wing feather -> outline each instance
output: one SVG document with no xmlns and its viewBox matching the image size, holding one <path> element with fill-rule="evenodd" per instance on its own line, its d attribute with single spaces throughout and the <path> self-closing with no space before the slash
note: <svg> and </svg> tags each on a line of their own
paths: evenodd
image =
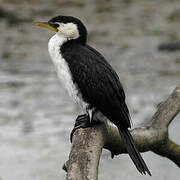
<svg viewBox="0 0 180 180">
<path fill-rule="evenodd" d="M 89 103 L 91 107 L 95 107 L 99 110 L 109 119 L 115 124 L 126 128 L 130 127 L 130 120 L 129 111 L 125 102 L 125 96 L 123 88 L 120 82 L 119 77 L 102 55 L 90 46 L 82 46 L 76 44 L 75 48 L 70 47 L 65 49 L 62 53 L 64 57 L 67 61 L 69 65 L 74 81 L 77 85 L 81 93 L 84 100 Z"/>
</svg>

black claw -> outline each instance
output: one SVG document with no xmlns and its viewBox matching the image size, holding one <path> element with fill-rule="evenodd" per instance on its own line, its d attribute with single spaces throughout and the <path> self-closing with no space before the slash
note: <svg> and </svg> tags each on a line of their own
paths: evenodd
<svg viewBox="0 0 180 180">
<path fill-rule="evenodd" d="M 84 115 L 79 115 L 76 120 L 73 130 L 71 131 L 70 138 L 71 144 L 72 142 L 73 135 L 76 130 L 80 128 L 85 128 L 90 127 L 91 123 L 90 124 L 90 119 L 89 114 L 82 114 Z"/>
</svg>

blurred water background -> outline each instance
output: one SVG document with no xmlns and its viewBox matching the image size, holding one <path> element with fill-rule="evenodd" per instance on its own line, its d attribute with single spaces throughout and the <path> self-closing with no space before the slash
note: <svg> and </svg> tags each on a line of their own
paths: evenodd
<svg viewBox="0 0 180 180">
<path fill-rule="evenodd" d="M 163 51 L 159 51 L 158 47 L 161 43 L 168 42 L 180 41 L 180 0 L 156 0 L 152 1 L 142 0 L 58 0 L 51 1 L 45 0 L 0 0 L 0 180 L 53 180 L 65 179 L 65 172 L 60 168 L 68 158 L 70 148 L 69 135 L 78 112 L 76 106 L 72 103 L 67 95 L 61 87 L 56 76 L 55 71 L 48 54 L 47 47 L 48 39 L 54 34 L 48 30 L 35 27 L 32 24 L 33 21 L 45 21 L 56 15 L 71 15 L 80 18 L 86 25 L 89 32 L 88 43 L 100 51 L 117 71 L 124 86 L 127 97 L 127 102 L 129 106 L 134 124 L 136 125 L 150 119 L 157 108 L 158 103 L 166 99 L 175 87 L 180 81 L 180 51 L 169 52 Z M 99 174 L 99 179 L 114 180 L 122 179 L 165 180 L 171 179 L 176 180 L 180 178 L 180 170 L 173 162 L 149 152 L 142 154 L 153 175 L 152 178 L 145 176 L 141 176 L 134 167 L 127 155 L 121 155 L 112 160 L 109 152 L 104 150 L 100 163 Z M 170 135 L 174 141 L 180 144 L 180 123 L 178 116 L 172 123 L 170 127 Z"/>
</svg>

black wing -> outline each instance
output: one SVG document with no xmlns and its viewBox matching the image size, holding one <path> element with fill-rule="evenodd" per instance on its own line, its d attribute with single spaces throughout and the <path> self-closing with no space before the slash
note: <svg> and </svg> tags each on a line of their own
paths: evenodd
<svg viewBox="0 0 180 180">
<path fill-rule="evenodd" d="M 101 54 L 91 47 L 89 46 L 82 46 L 77 44 L 75 45 L 69 46 L 61 50 L 63 57 L 67 60 L 73 77 L 73 81 L 76 82 L 84 100 L 85 101 L 90 104 L 91 107 L 95 107 L 99 110 L 109 119 L 115 124 L 121 126 L 122 128 L 126 128 L 130 127 L 130 123 L 129 112 L 127 106 L 125 102 L 125 96 L 123 88 L 116 73 L 104 58 Z"/>
</svg>

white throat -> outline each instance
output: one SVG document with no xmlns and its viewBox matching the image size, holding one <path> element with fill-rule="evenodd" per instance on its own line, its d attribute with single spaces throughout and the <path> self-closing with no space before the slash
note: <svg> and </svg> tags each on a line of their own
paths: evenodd
<svg viewBox="0 0 180 180">
<path fill-rule="evenodd" d="M 58 57 L 61 56 L 60 49 L 63 44 L 67 41 L 67 38 L 62 37 L 60 36 L 56 33 L 53 37 L 51 37 L 49 41 L 48 46 L 49 53 L 54 64 L 56 67 L 57 63 L 56 65 Z"/>
<path fill-rule="evenodd" d="M 69 96 L 83 109 L 86 109 L 87 105 L 82 99 L 82 97 L 79 91 L 78 90 L 77 85 L 73 83 L 72 77 L 68 64 L 64 58 L 62 56 L 60 49 L 64 42 L 65 43 L 67 40 L 67 38 L 64 38 L 60 36 L 57 34 L 55 34 L 49 41 L 48 47 L 49 53 L 53 62 L 53 63 L 55 66 L 58 77 L 59 78 L 62 85 L 68 92 Z"/>
</svg>

